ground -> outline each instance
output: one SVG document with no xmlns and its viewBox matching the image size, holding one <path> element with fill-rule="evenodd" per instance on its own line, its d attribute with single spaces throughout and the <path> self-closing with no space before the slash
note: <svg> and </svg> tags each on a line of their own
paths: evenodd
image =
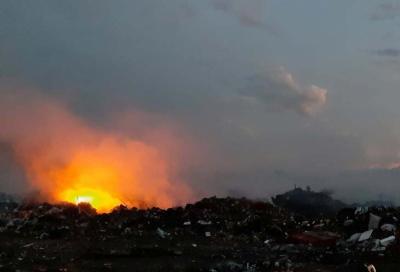
<svg viewBox="0 0 400 272">
<path fill-rule="evenodd" d="M 142 210 L 119 207 L 109 214 L 95 214 L 93 210 L 86 206 L 38 204 L 17 207 L 3 212 L 0 235 L 0 271 L 174 271 L 248 271 L 345 272 L 368 271 L 364 264 L 373 263 L 379 272 L 400 271 L 399 248 L 396 243 L 380 252 L 374 252 L 369 243 L 360 243 L 353 245 L 346 244 L 346 230 L 341 227 L 341 222 L 334 218 L 322 218 L 311 221 L 265 202 L 255 202 L 243 199 L 226 199 L 210 198 L 184 207 L 165 210 L 157 209 L 148 209 Z M 334 237 L 327 236 L 327 230 L 335 233 Z M 314 235 L 312 240 L 307 240 L 310 234 Z"/>
</svg>

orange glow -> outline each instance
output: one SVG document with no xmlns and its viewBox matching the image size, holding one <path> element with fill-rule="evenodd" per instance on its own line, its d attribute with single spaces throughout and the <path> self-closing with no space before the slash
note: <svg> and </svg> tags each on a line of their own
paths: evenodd
<svg viewBox="0 0 400 272">
<path fill-rule="evenodd" d="M 0 117 L 0 139 L 7 140 L 13 145 L 17 158 L 26 171 L 26 175 L 34 189 L 39 191 L 49 202 L 69 202 L 77 204 L 83 202 L 88 202 L 100 212 L 107 212 L 121 204 L 131 207 L 156 207 L 166 208 L 186 203 L 191 200 L 192 194 L 188 186 L 176 177 L 175 173 L 178 163 L 173 156 L 176 152 L 167 148 L 173 147 L 177 148 L 182 139 L 162 138 L 164 134 L 158 128 L 154 128 L 157 132 L 157 137 L 152 136 L 150 141 L 147 137 L 154 126 L 154 121 L 149 129 L 143 122 L 136 126 L 134 118 L 125 121 L 133 126 L 132 132 L 124 131 L 116 128 L 104 130 L 89 124 L 68 111 L 65 107 L 48 98 L 30 99 L 21 96 L 21 100 L 0 101 L 0 105 L 8 114 L 7 118 Z M 161 124 L 165 127 L 167 123 Z M 170 135 L 174 133 L 164 133 Z"/>
<path fill-rule="evenodd" d="M 120 200 L 111 196 L 110 194 L 104 191 L 93 189 L 83 188 L 79 188 L 75 190 L 73 189 L 69 189 L 61 193 L 59 196 L 60 199 L 76 204 L 85 203 L 89 203 L 93 207 L 100 213 L 109 211 L 113 208 L 121 204 L 122 204 Z"/>
<path fill-rule="evenodd" d="M 130 140 L 119 140 L 107 137 L 94 146 L 75 150 L 70 159 L 62 167 L 55 167 L 48 171 L 42 172 L 42 162 L 34 161 L 35 168 L 33 170 L 44 180 L 54 181 L 55 191 L 50 193 L 56 201 L 65 201 L 74 203 L 81 202 L 88 202 L 100 212 L 106 212 L 118 205 L 123 204 L 131 207 L 156 206 L 165 208 L 170 207 L 179 202 L 182 197 L 186 198 L 189 191 L 184 184 L 174 187 L 172 183 L 168 178 L 167 163 L 162 158 L 155 148 Z"/>
<path fill-rule="evenodd" d="M 60 188 L 60 192 L 56 192 L 54 196 L 57 200 L 69 202 L 77 204 L 84 202 L 91 204 L 98 212 L 108 212 L 113 208 L 124 203 L 114 195 L 119 195 L 119 193 L 111 188 L 119 183 L 117 170 L 94 158 L 85 158 L 87 159 L 76 157 L 70 164 L 63 168 L 58 170 L 53 173 L 54 177 L 60 184 L 64 184 L 64 188 Z"/>
</svg>

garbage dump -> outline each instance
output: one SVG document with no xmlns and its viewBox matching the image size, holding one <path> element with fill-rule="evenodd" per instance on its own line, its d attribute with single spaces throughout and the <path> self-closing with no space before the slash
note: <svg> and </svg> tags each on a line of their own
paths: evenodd
<svg viewBox="0 0 400 272">
<path fill-rule="evenodd" d="M 297 271 L 301 272 L 318 271 L 326 272 L 333 271 L 400 271 L 400 250 L 398 236 L 400 209 L 385 207 L 344 208 L 336 213 L 319 211 L 317 216 L 309 216 L 262 201 L 253 201 L 244 199 L 210 197 L 185 206 L 167 209 L 152 208 L 146 209 L 128 208 L 124 206 L 116 207 L 111 213 L 99 214 L 88 204 L 84 203 L 78 205 L 68 204 L 28 203 L 16 205 L 13 209 L 0 210 L 0 271 L 268 271 Z"/>
<path fill-rule="evenodd" d="M 296 188 L 283 194 L 277 195 L 272 198 L 273 203 L 280 206 L 307 216 L 329 215 L 333 215 L 343 208 L 348 206 L 344 203 L 331 197 L 331 192 L 327 191 L 317 192 L 313 191 L 309 186 L 305 190 L 300 187 L 296 187 Z"/>
</svg>

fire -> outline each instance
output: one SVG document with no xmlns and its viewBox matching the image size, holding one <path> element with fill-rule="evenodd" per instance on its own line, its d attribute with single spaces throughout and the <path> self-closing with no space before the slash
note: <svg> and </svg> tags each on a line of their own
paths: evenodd
<svg viewBox="0 0 400 272">
<path fill-rule="evenodd" d="M 72 203 L 76 204 L 85 203 L 89 203 L 93 207 L 99 212 L 108 212 L 113 208 L 123 203 L 118 199 L 112 196 L 107 192 L 100 190 L 85 188 L 79 188 L 77 189 L 69 189 L 65 191 L 60 193 L 59 199 Z"/>
<path fill-rule="evenodd" d="M 108 212 L 116 206 L 121 204 L 131 207 L 150 207 L 154 206 L 165 208 L 182 204 L 191 200 L 191 192 L 187 185 L 174 176 L 174 170 L 177 164 L 170 151 L 167 155 L 162 149 L 161 144 L 177 147 L 180 139 L 161 139 L 163 133 L 159 133 L 152 139 L 159 139 L 156 144 L 144 137 L 150 133 L 142 133 L 139 138 L 137 131 L 150 130 L 140 123 L 133 129 L 134 133 L 109 129 L 105 130 L 95 126 L 81 119 L 72 113 L 64 106 L 49 98 L 31 99 L 21 95 L 20 99 L 4 99 L 0 102 L 1 110 L 8 114 L 0 116 L 0 140 L 11 143 L 14 148 L 18 161 L 23 166 L 30 184 L 44 196 L 46 201 L 79 203 L 86 202 L 90 204 L 100 212 Z"/>
<path fill-rule="evenodd" d="M 93 205 L 93 198 L 95 197 L 91 196 L 81 196 L 81 194 L 82 193 L 78 192 L 68 191 L 70 192 L 66 192 L 66 194 L 65 198 L 67 199 L 71 199 L 69 194 L 76 195 L 78 196 L 74 197 L 75 201 L 76 204 L 85 203 L 92 203 Z M 94 193 L 90 193 L 90 195 L 91 195 Z M 95 195 L 96 195 L 96 191 L 94 194 Z M 104 202 L 103 200 L 102 202 Z"/>
<path fill-rule="evenodd" d="M 73 159 L 64 167 L 57 170 L 53 173 L 54 177 L 60 184 L 60 192 L 56 192 L 54 196 L 56 200 L 69 202 L 77 204 L 85 202 L 91 204 L 98 212 L 106 212 L 123 203 L 116 195 L 119 195 L 119 192 L 112 189 L 112 185 L 119 184 L 118 178 L 119 178 L 118 170 L 106 164 L 108 162 L 102 162 L 93 155 L 91 156 L 87 155 L 83 156 L 81 155 Z"/>
<path fill-rule="evenodd" d="M 153 147 L 145 145 L 134 140 L 108 136 L 100 138 L 98 143 L 75 150 L 69 158 L 62 165 L 54 166 L 50 170 L 41 168 L 48 164 L 36 159 L 31 170 L 39 179 L 53 181 L 54 191 L 48 192 L 55 201 L 65 201 L 74 203 L 87 202 L 101 212 L 107 212 L 116 206 L 122 204 L 130 206 L 156 206 L 166 208 L 174 205 L 182 196 L 186 197 L 188 190 L 184 185 L 174 187 L 168 176 L 168 164 Z M 47 186 L 41 190 L 48 190 Z"/>
</svg>

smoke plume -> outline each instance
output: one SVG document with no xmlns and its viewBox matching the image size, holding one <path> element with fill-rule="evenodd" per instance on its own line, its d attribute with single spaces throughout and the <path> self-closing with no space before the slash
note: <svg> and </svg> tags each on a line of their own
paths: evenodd
<svg viewBox="0 0 400 272">
<path fill-rule="evenodd" d="M 291 110 L 303 115 L 311 115 L 315 113 L 319 110 L 326 104 L 328 91 L 325 89 L 315 85 L 305 86 L 300 85 L 289 72 L 282 68 L 281 69 L 259 76 L 254 77 L 251 84 L 243 94 L 244 96 L 256 99 L 256 100 L 266 104 L 267 107 L 275 109 L 282 109 Z"/>
<path fill-rule="evenodd" d="M 180 138 L 164 137 L 162 135 L 173 135 L 163 128 L 167 123 L 157 126 L 154 122 L 147 125 L 136 120 L 144 118 L 133 119 L 126 115 L 120 122 L 126 124 L 131 123 L 131 127 L 136 131 L 136 135 L 127 131 L 127 124 L 123 130 L 104 129 L 78 117 L 63 104 L 53 99 L 31 92 L 3 89 L 0 102 L 0 141 L 11 145 L 19 164 L 22 165 L 29 183 L 44 196 L 44 200 L 77 202 L 81 201 L 90 202 L 101 211 L 105 211 L 119 204 L 125 204 L 129 206 L 148 206 L 169 207 L 180 204 L 191 200 L 192 194 L 189 187 L 183 182 L 177 179 L 174 175 L 178 162 L 173 160 L 173 156 L 166 156 L 166 151 L 171 152 L 179 147 Z M 154 127 L 155 133 L 153 133 L 150 127 Z M 166 144 L 170 147 L 163 149 Z M 151 137 L 156 133 L 158 137 Z M 114 124 L 118 124 L 118 119 Z"/>
</svg>

